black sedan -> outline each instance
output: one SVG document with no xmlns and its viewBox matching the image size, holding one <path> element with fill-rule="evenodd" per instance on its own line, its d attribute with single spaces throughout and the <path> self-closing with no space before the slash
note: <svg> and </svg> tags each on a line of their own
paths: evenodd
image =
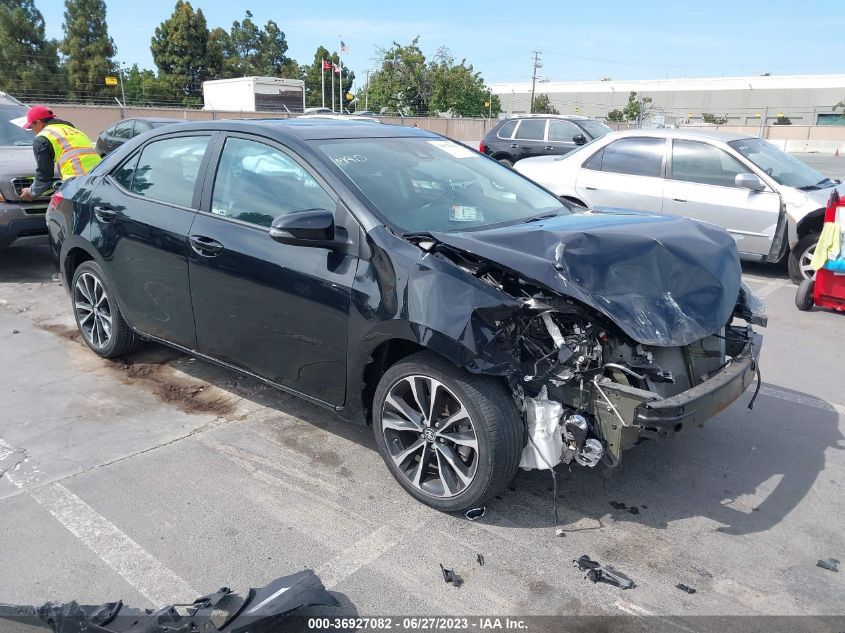
<svg viewBox="0 0 845 633">
<path fill-rule="evenodd" d="M 119 121 L 100 133 L 95 143 L 96 150 L 103 157 L 127 141 L 145 132 L 185 121 L 181 119 L 148 117 L 146 118 L 130 118 Z"/>
<path fill-rule="evenodd" d="M 738 398 L 752 380 L 760 341 L 751 324 L 766 324 L 761 304 L 742 283 L 734 240 L 720 228 L 683 219 L 628 213 L 575 213 L 551 193 L 472 149 L 416 128 L 314 119 L 199 122 L 160 129 L 123 145 L 86 176 L 71 180 L 53 199 L 47 214 L 50 238 L 80 332 L 93 352 L 108 358 L 130 353 L 145 341 L 157 341 L 249 375 L 331 409 L 344 418 L 372 424 L 378 449 L 394 477 L 412 496 L 436 508 L 453 511 L 476 506 L 508 485 L 519 467 L 546 469 L 571 461 L 585 467 L 618 463 L 622 451 L 644 438 L 658 439 L 701 424 Z"/>
</svg>

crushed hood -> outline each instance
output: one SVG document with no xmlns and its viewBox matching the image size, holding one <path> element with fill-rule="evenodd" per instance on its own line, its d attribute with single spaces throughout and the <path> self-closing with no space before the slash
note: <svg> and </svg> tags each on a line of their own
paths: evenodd
<svg viewBox="0 0 845 633">
<path fill-rule="evenodd" d="M 729 320 L 737 301 L 741 278 L 741 270 L 734 240 L 727 232 L 716 226 L 680 218 L 619 213 L 608 215 L 585 213 L 558 216 L 545 220 L 486 230 L 432 234 L 438 241 L 508 268 L 525 278 L 594 308 L 608 317 L 626 334 L 642 344 L 658 346 L 684 346 L 719 331 Z"/>
</svg>

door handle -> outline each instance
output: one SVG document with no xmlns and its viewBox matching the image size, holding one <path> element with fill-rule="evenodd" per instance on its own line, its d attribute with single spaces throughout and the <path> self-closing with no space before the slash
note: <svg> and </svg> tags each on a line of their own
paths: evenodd
<svg viewBox="0 0 845 633">
<path fill-rule="evenodd" d="M 512 149 L 518 149 L 519 147 L 519 145 L 517 144 L 511 144 L 510 147 Z"/>
<path fill-rule="evenodd" d="M 544 150 L 549 151 L 551 151 L 555 149 L 555 147 L 550 145 L 548 145 L 544 147 Z"/>
<path fill-rule="evenodd" d="M 101 221 L 105 223 L 111 222 L 115 219 L 117 215 L 117 211 L 107 205 L 97 205 L 93 207 L 95 216 Z"/>
<path fill-rule="evenodd" d="M 592 191 L 596 191 L 597 189 L 597 187 L 589 186 L 584 187 L 588 190 Z"/>
<path fill-rule="evenodd" d="M 222 244 L 208 237 L 196 235 L 189 236 L 189 242 L 193 250 L 199 255 L 203 257 L 217 257 L 224 249 Z"/>
<path fill-rule="evenodd" d="M 677 198 L 673 198 L 673 201 L 678 202 L 684 203 L 688 201 L 685 199 Z"/>
</svg>

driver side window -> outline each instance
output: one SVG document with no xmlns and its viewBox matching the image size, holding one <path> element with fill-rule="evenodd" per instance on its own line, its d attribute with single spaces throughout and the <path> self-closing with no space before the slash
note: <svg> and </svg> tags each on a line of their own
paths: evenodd
<svg viewBox="0 0 845 633">
<path fill-rule="evenodd" d="M 240 138 L 228 138 L 223 149 L 216 174 L 212 198 L 211 213 L 269 228 L 274 218 L 288 213 L 313 209 L 335 210 L 335 202 L 313 177 L 288 155 L 264 143 Z"/>
</svg>

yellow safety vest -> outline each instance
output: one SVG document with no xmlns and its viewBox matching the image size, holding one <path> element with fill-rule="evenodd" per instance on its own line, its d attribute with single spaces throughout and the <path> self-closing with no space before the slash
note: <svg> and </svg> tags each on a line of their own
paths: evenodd
<svg viewBox="0 0 845 633">
<path fill-rule="evenodd" d="M 101 160 L 89 138 L 81 131 L 69 125 L 63 124 L 49 124 L 36 136 L 44 136 L 51 143 L 62 180 L 83 175 L 89 172 L 94 166 L 98 164 Z"/>
</svg>

